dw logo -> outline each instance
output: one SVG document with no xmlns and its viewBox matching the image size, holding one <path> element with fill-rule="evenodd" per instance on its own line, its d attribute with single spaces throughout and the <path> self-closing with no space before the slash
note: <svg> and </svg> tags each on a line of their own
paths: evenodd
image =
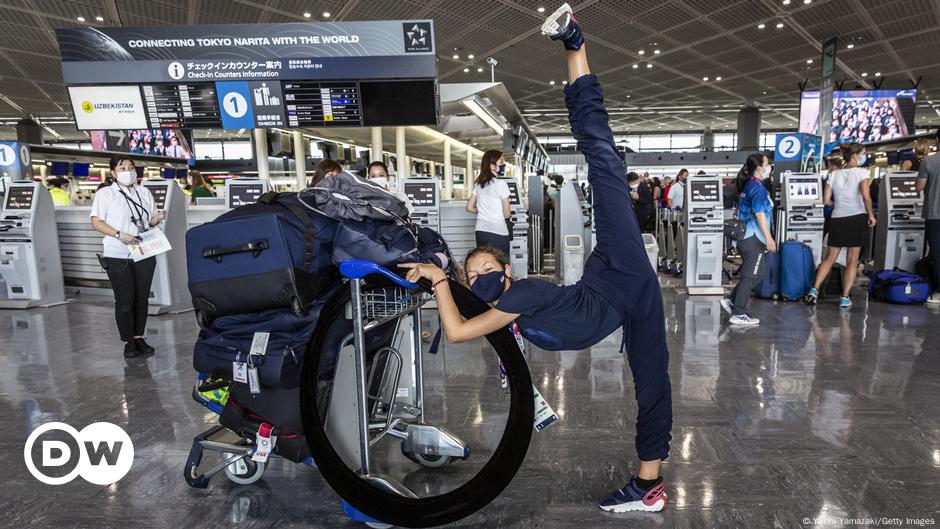
<svg viewBox="0 0 940 529">
<path fill-rule="evenodd" d="M 54 422 L 41 425 L 29 435 L 24 448 L 24 458 L 28 469 L 35 478 L 48 485 L 59 485 L 67 483 L 79 476 L 92 484 L 109 485 L 116 482 L 125 476 L 132 466 L 134 455 L 133 445 L 127 433 L 120 427 L 111 423 L 99 422 L 88 425 L 80 431 L 64 423 Z"/>
</svg>

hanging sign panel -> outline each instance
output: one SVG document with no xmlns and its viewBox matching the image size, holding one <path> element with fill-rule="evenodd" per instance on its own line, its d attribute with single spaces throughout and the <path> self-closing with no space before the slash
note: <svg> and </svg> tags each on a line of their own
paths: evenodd
<svg viewBox="0 0 940 529">
<path fill-rule="evenodd" d="M 435 78 L 436 72 L 432 20 L 403 21 L 399 20 L 325 23 L 246 24 L 167 27 L 64 28 L 56 30 L 62 61 L 63 79 L 66 84 L 94 84 L 125 83 L 130 79 L 142 83 L 172 83 L 179 82 L 317 80 L 405 78 Z"/>
</svg>

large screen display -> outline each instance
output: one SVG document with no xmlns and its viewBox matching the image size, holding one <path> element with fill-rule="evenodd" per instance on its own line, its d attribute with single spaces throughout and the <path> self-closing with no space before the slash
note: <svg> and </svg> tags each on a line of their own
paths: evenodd
<svg viewBox="0 0 940 529">
<path fill-rule="evenodd" d="M 690 200 L 693 202 L 716 202 L 720 200 L 720 181 L 710 180 L 708 181 L 692 181 L 689 186 L 690 192 Z"/>
<path fill-rule="evenodd" d="M 906 200 L 909 199 L 917 199 L 920 195 L 916 189 L 916 176 L 890 176 L 890 195 L 892 199 Z"/>
<path fill-rule="evenodd" d="M 27 210 L 31 209 L 34 195 L 34 186 L 11 186 L 8 191 L 6 198 L 5 209 L 10 210 Z"/>
<path fill-rule="evenodd" d="M 156 129 L 138 129 L 122 131 L 93 131 L 89 133 L 91 137 L 92 150 L 97 151 L 124 152 L 154 156 L 163 156 L 173 158 L 189 160 L 193 158 L 191 131 L 182 129 L 154 128 Z"/>
<path fill-rule="evenodd" d="M 788 187 L 787 191 L 789 200 L 794 201 L 800 200 L 811 201 L 817 201 L 820 197 L 819 180 L 815 178 L 790 178 L 788 181 Z"/>
<path fill-rule="evenodd" d="M 838 144 L 851 142 L 868 143 L 908 136 L 914 133 L 915 106 L 917 91 L 912 89 L 906 90 L 880 90 L 838 91 L 834 92 L 830 137 L 826 140 L 826 144 Z M 819 92 L 815 91 L 802 92 L 800 111 L 799 132 L 817 134 L 819 113 Z"/>
<path fill-rule="evenodd" d="M 68 87 L 72 110 L 76 123 L 76 127 L 80 130 L 107 130 L 139 128 L 147 127 L 147 121 L 139 86 L 72 86 Z"/>
</svg>

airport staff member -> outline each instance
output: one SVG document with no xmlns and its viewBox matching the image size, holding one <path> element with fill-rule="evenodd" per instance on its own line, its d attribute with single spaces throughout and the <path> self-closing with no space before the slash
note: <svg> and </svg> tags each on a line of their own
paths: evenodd
<svg viewBox="0 0 940 529">
<path fill-rule="evenodd" d="M 929 254 L 933 277 L 933 284 L 936 289 L 928 300 L 928 304 L 935 305 L 940 305 L 940 154 L 924 158 L 920 164 L 916 186 L 916 191 L 924 193 L 924 200 L 923 217 L 926 222 L 926 237 L 930 249 Z M 940 147 L 940 129 L 937 130 L 936 139 Z"/>
<path fill-rule="evenodd" d="M 63 207 L 71 205 L 71 198 L 68 190 L 69 182 L 66 178 L 56 178 L 49 180 L 47 182 L 51 196 L 56 207 Z"/>
<path fill-rule="evenodd" d="M 205 198 L 214 197 L 215 194 L 212 188 L 206 181 L 199 171 L 195 170 L 189 170 L 189 179 L 192 184 L 191 191 L 192 202 L 195 203 L 197 198 Z"/>
<path fill-rule="evenodd" d="M 104 235 L 102 264 L 108 275 L 115 297 L 115 317 L 121 340 L 125 342 L 124 353 L 125 358 L 133 358 L 145 354 L 154 354 L 154 348 L 147 344 L 143 336 L 148 315 L 148 302 L 156 261 L 153 257 L 135 262 L 131 257 L 128 245 L 134 243 L 139 235 L 165 219 L 165 211 L 155 209 L 155 202 L 150 191 L 137 183 L 137 173 L 132 160 L 126 157 L 116 156 L 110 160 L 110 169 L 114 182 L 96 192 L 90 215 L 92 228 Z"/>
<path fill-rule="evenodd" d="M 480 173 L 477 178 L 470 198 L 466 206 L 467 211 L 477 215 L 475 234 L 477 246 L 489 246 L 499 250 L 508 256 L 510 252 L 510 245 L 511 235 L 508 228 L 507 221 L 510 216 L 510 191 L 507 183 L 497 177 L 503 174 L 505 167 L 503 152 L 496 150 L 488 150 L 482 156 Z"/>
<path fill-rule="evenodd" d="M 678 174 L 675 182 L 670 186 L 667 197 L 667 207 L 671 209 L 682 209 L 684 205 L 684 191 L 685 183 L 688 177 L 689 173 L 687 169 L 682 169 Z"/>
</svg>

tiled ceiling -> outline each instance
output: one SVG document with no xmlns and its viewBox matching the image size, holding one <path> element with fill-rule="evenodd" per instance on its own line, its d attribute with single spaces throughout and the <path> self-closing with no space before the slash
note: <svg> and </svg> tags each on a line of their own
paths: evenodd
<svg viewBox="0 0 940 529">
<path fill-rule="evenodd" d="M 645 132 L 736 129 L 736 110 L 749 103 L 762 107 L 763 129 L 789 129 L 796 126 L 800 82 L 808 80 L 809 89 L 818 85 L 821 42 L 840 34 L 838 76 L 848 88 L 874 86 L 876 73 L 883 74 L 883 88 L 908 88 L 919 79 L 918 127 L 940 126 L 940 98 L 935 111 L 931 96 L 940 94 L 940 0 L 745 0 L 575 0 L 571 1 L 588 37 L 591 65 L 604 84 L 616 131 Z M 539 35 L 538 28 L 545 15 L 537 8 L 553 9 L 558 1 L 533 0 L 1 0 L 0 5 L 0 122 L 9 123 L 26 114 L 39 117 L 64 140 L 85 137 L 69 125 L 68 95 L 62 84 L 53 29 L 91 24 L 133 26 L 271 22 L 323 20 L 322 12 L 331 12 L 330 20 L 434 18 L 441 82 L 487 81 L 491 72 L 484 59 L 497 58 L 496 79 L 505 84 L 537 134 L 568 133 L 562 97 L 564 64 L 560 46 Z M 13 129 L 9 125 L 0 127 L 0 137 L 10 137 Z"/>
</svg>

